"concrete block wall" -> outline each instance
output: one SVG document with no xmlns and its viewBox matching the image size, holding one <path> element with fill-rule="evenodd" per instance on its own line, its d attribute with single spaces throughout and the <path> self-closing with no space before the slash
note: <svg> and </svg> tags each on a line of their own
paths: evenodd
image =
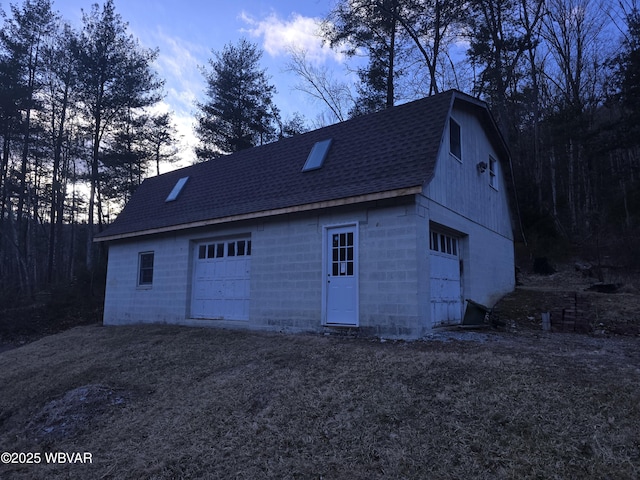
<svg viewBox="0 0 640 480">
<path fill-rule="evenodd" d="M 322 229 L 318 215 L 291 215 L 258 223 L 252 236 L 251 297 L 249 316 L 252 326 L 263 329 L 294 331 L 316 330 L 320 328 L 321 317 L 322 247 Z"/>
<path fill-rule="evenodd" d="M 420 335 L 422 322 L 420 317 L 417 251 L 418 247 L 417 238 L 416 210 L 414 204 L 404 205 L 400 204 L 379 209 L 369 209 L 366 222 L 360 225 L 360 329 L 366 334 L 388 337 L 414 337 Z"/>
<path fill-rule="evenodd" d="M 421 195 L 417 202 L 395 201 L 333 209 L 313 214 L 297 214 L 221 227 L 211 227 L 130 241 L 114 242 L 110 245 L 104 320 L 105 324 L 156 322 L 286 331 L 324 331 L 332 327 L 322 327 L 323 244 L 324 227 L 357 223 L 359 235 L 358 251 L 359 271 L 359 333 L 387 337 L 419 337 L 429 329 L 429 225 L 431 220 L 465 234 L 461 240 L 464 265 L 464 296 L 489 306 L 514 288 L 513 245 L 511 239 L 460 216 Z M 194 245 L 196 241 L 251 234 L 252 246 L 249 321 L 194 320 L 189 318 Z M 146 251 L 154 251 L 154 281 L 151 287 L 137 287 L 138 254 Z"/>
<path fill-rule="evenodd" d="M 183 235 L 150 238 L 135 242 L 116 242 L 110 245 L 105 297 L 104 324 L 153 323 L 175 323 L 184 320 L 186 311 L 185 297 L 187 296 L 188 280 L 190 272 L 189 251 L 189 242 Z M 153 283 L 149 286 L 137 286 L 139 253 L 154 251 L 154 264 Z"/>
<path fill-rule="evenodd" d="M 250 322 L 252 328 L 291 331 L 324 331 L 333 327 L 323 327 L 321 315 L 322 308 L 323 262 L 327 261 L 323 254 L 323 237 L 326 227 L 357 223 L 359 235 L 358 253 L 359 269 L 359 331 L 365 334 L 389 337 L 404 337 L 417 336 L 422 324 L 418 302 L 418 274 L 416 228 L 416 210 L 413 204 L 389 202 L 383 205 L 370 205 L 365 209 L 358 207 L 346 207 L 323 212 L 312 216 L 308 214 L 292 215 L 259 223 L 253 234 L 252 250 Z"/>
</svg>

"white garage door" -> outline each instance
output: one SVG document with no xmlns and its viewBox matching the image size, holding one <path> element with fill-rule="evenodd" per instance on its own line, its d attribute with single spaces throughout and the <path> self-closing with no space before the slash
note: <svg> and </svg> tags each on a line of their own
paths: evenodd
<svg viewBox="0 0 640 480">
<path fill-rule="evenodd" d="M 205 242 L 195 246 L 193 288 L 191 308 L 191 318 L 241 320 L 249 319 L 251 239 L 236 239 Z"/>
<path fill-rule="evenodd" d="M 437 231 L 432 231 L 430 237 L 430 277 L 431 299 L 431 318 L 434 326 L 461 323 L 463 302 L 462 298 L 460 256 L 460 246 L 457 238 Z"/>
</svg>

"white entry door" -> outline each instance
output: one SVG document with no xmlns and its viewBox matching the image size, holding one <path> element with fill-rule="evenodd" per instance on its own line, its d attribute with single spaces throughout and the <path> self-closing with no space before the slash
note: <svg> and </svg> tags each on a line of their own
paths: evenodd
<svg viewBox="0 0 640 480">
<path fill-rule="evenodd" d="M 331 325 L 358 326 L 358 277 L 357 226 L 330 228 L 326 230 L 326 243 L 327 247 L 326 258 L 326 296 L 325 300 L 326 324 Z"/>
<path fill-rule="evenodd" d="M 460 246 L 457 238 L 437 231 L 432 231 L 430 237 L 430 275 L 431 305 L 431 319 L 433 326 L 461 323 L 463 310 L 461 266 L 460 259 Z"/>
<path fill-rule="evenodd" d="M 249 320 L 251 239 L 241 239 L 239 240 L 223 240 L 201 243 L 195 246 L 194 259 L 194 271 L 191 308 L 191 318 L 216 319 Z"/>
</svg>

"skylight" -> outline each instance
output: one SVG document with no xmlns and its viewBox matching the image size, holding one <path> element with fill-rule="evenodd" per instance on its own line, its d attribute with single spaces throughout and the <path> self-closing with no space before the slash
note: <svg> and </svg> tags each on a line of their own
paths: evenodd
<svg viewBox="0 0 640 480">
<path fill-rule="evenodd" d="M 178 196 L 182 190 L 187 181 L 189 177 L 187 176 L 188 177 L 183 177 L 178 180 L 170 193 L 167 197 L 165 201 L 166 202 L 170 202 L 176 200 Z"/>
<path fill-rule="evenodd" d="M 326 139 L 328 140 L 321 141 L 314 144 L 302 170 L 304 172 L 321 168 L 326 157 L 329 149 L 332 143 L 332 139 Z"/>
</svg>

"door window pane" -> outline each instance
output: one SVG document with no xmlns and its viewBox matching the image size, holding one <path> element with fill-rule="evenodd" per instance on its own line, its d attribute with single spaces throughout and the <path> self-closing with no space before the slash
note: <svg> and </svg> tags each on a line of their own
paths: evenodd
<svg viewBox="0 0 640 480">
<path fill-rule="evenodd" d="M 354 276 L 354 236 L 353 232 L 348 232 L 332 235 L 332 246 L 331 250 L 332 262 L 332 275 L 337 276 Z"/>
</svg>

